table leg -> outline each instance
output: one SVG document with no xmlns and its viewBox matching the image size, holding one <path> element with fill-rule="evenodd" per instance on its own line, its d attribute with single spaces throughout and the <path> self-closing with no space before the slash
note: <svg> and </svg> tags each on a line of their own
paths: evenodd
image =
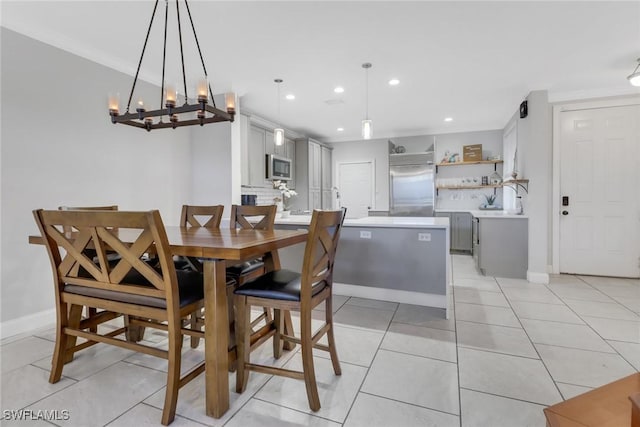
<svg viewBox="0 0 640 427">
<path fill-rule="evenodd" d="M 277 250 L 268 253 L 263 257 L 263 261 L 265 265 L 265 269 L 267 272 L 281 269 L 280 258 Z M 286 335 L 295 336 L 290 311 L 284 311 L 284 331 Z M 296 344 L 286 340 L 283 344 L 283 348 L 290 351 L 294 349 Z"/>
<path fill-rule="evenodd" d="M 226 287 L 226 266 L 224 260 L 206 260 L 203 265 L 204 274 L 205 328 L 205 362 L 206 414 L 215 418 L 220 418 L 229 408 L 228 352 L 229 328 Z"/>
</svg>

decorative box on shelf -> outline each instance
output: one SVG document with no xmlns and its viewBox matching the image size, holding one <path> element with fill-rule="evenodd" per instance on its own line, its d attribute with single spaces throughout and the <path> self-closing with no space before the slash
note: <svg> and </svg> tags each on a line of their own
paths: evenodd
<svg viewBox="0 0 640 427">
<path fill-rule="evenodd" d="M 463 146 L 463 162 L 479 161 L 483 160 L 482 159 L 482 144 L 475 144 L 473 145 Z"/>
</svg>

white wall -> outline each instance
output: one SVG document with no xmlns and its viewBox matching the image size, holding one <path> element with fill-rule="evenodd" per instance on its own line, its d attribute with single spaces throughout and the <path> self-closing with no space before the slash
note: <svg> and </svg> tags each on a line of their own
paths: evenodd
<svg viewBox="0 0 640 427">
<path fill-rule="evenodd" d="M 529 179 L 528 193 L 524 200 L 525 214 L 529 217 L 528 268 L 527 279 L 533 282 L 548 283 L 551 263 L 551 241 L 552 153 L 552 110 L 548 100 L 547 91 L 533 91 L 527 96 L 528 106 L 528 117 L 519 120 L 517 125 L 518 161 L 520 169 L 519 177 Z"/>
<path fill-rule="evenodd" d="M 375 166 L 375 181 L 374 185 L 375 191 L 375 203 L 374 210 L 389 210 L 389 175 L 388 144 L 387 139 L 372 139 L 374 140 L 363 141 L 341 142 L 332 144 L 333 178 L 334 185 L 339 186 L 338 179 L 338 163 L 352 162 L 373 161 Z"/>
<path fill-rule="evenodd" d="M 3 336 L 16 331 L 15 326 L 35 327 L 38 322 L 52 321 L 53 297 L 52 272 L 44 247 L 27 244 L 28 235 L 38 233 L 31 211 L 38 208 L 56 209 L 59 205 L 95 205 L 116 204 L 127 210 L 159 209 L 166 225 L 178 224 L 181 204 L 191 199 L 191 153 L 189 128 L 147 131 L 122 125 L 111 125 L 107 111 L 106 97 L 110 91 L 119 90 L 125 103 L 133 79 L 126 75 L 2 28 L 1 39 L 2 70 L 1 177 L 1 243 L 2 247 L 0 293 Z M 159 97 L 159 89 L 138 81 L 140 92 L 149 103 Z M 14 320 L 33 313 L 32 324 Z"/>
</svg>

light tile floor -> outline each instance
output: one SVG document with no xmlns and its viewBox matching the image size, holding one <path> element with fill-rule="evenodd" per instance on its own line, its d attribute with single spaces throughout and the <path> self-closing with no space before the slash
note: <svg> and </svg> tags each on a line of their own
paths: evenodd
<svg viewBox="0 0 640 427">
<path fill-rule="evenodd" d="M 479 276 L 470 257 L 455 255 L 453 259 L 453 308 L 450 319 L 445 319 L 441 309 L 339 296 L 334 297 L 337 344 L 342 366 L 343 376 L 335 377 L 327 354 L 319 351 L 314 359 L 322 408 L 314 414 L 308 409 L 304 386 L 300 381 L 252 373 L 247 391 L 241 395 L 231 392 L 231 410 L 217 421 L 204 415 L 204 375 L 181 389 L 174 426 L 361 426 L 489 426 L 494 427 L 545 426 L 542 408 L 640 370 L 640 280 L 582 276 L 553 276 L 550 285 L 531 284 L 523 280 Z M 36 426 L 159 426 L 164 394 L 166 362 L 154 358 L 100 344 L 78 355 L 76 361 L 65 367 L 62 380 L 53 386 L 47 382 L 54 337 L 52 328 L 1 341 L 1 425 Z M 69 420 L 20 422 L 8 419 L 4 411 L 23 409 L 69 410 Z M 274 362 L 268 345 L 253 353 L 251 360 L 299 369 L 300 356 L 296 349 Z M 203 359 L 202 347 L 192 351 L 185 341 L 183 368 L 187 369 Z M 163 345 L 165 338 L 162 332 L 149 331 L 145 337 L 151 345 Z M 314 319 L 322 319 L 322 310 L 314 311 Z M 235 377 L 230 374 L 230 388 L 234 388 Z"/>
</svg>

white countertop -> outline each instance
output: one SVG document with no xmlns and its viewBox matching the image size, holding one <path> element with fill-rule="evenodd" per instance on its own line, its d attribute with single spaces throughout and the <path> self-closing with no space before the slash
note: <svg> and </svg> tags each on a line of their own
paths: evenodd
<svg viewBox="0 0 640 427">
<path fill-rule="evenodd" d="M 394 228 L 438 228 L 449 229 L 449 222 L 448 218 L 434 217 L 393 217 L 373 216 L 356 219 L 345 219 L 344 225 L 348 227 L 371 227 Z M 291 215 L 286 218 L 277 217 L 275 221 L 276 225 L 309 225 L 311 220 L 311 215 Z"/>
<path fill-rule="evenodd" d="M 492 210 L 472 210 L 468 212 L 470 212 L 473 217 L 480 218 L 497 218 L 520 219 L 528 219 L 528 215 L 521 215 L 510 213 L 506 211 L 502 210 L 498 211 Z"/>
</svg>

